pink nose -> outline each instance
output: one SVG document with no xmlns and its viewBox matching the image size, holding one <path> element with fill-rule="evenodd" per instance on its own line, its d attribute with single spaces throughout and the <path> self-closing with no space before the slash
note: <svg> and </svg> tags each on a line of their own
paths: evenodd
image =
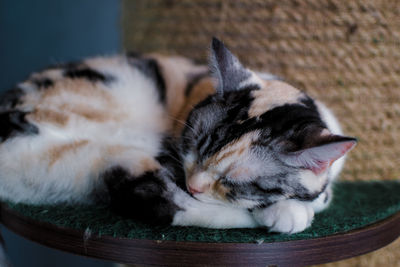
<svg viewBox="0 0 400 267">
<path fill-rule="evenodd" d="M 189 186 L 188 188 L 189 192 L 193 195 L 195 194 L 202 193 L 202 192 Z"/>
</svg>

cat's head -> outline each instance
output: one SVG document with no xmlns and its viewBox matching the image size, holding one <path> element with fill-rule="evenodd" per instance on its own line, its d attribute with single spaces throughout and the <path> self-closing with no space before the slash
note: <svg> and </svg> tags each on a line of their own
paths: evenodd
<svg viewBox="0 0 400 267">
<path fill-rule="evenodd" d="M 286 83 L 274 80 L 263 80 L 255 73 L 245 68 L 233 54 L 218 39 L 212 40 L 210 65 L 216 81 L 216 93 L 198 104 L 191 112 L 187 120 L 187 125 L 183 132 L 182 147 L 187 189 L 198 199 L 207 202 L 221 202 L 249 208 L 266 206 L 280 199 L 293 198 L 308 200 L 313 200 L 324 190 L 329 181 L 329 166 L 336 160 L 343 156 L 356 145 L 356 139 L 332 134 L 322 119 L 317 105 L 310 97 Z"/>
</svg>

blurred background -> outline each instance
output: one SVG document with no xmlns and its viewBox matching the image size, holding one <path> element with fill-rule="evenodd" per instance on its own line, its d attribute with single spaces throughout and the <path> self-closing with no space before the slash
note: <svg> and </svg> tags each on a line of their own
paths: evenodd
<svg viewBox="0 0 400 267">
<path fill-rule="evenodd" d="M 55 63 L 68 61 L 90 56 L 111 54 L 119 52 L 121 47 L 120 28 L 120 1 L 114 0 L 84 0 L 80 1 L 60 0 L 41 0 L 37 1 L 25 0 L 14 1 L 10 0 L 0 0 L 0 92 L 9 89 L 18 82 L 26 78 L 30 73 Z M 114 265 L 106 261 L 95 260 L 50 249 L 24 239 L 1 227 L 1 232 L 5 240 L 7 252 L 11 262 L 16 267 L 73 267 L 87 266 L 106 267 Z"/>
</svg>

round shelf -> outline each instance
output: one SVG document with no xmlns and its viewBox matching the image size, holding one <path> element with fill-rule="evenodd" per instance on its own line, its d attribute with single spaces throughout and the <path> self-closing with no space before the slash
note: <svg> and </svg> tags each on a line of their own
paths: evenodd
<svg viewBox="0 0 400 267">
<path fill-rule="evenodd" d="M 215 243 L 166 241 L 120 238 L 115 238 L 111 236 L 99 236 L 94 233 L 61 227 L 48 223 L 34 220 L 24 216 L 2 204 L 0 210 L 1 223 L 17 234 L 46 246 L 81 255 L 122 263 L 149 265 L 176 266 L 200 266 L 211 265 L 242 266 L 265 266 L 269 265 L 290 266 L 317 264 L 339 260 L 370 252 L 388 244 L 397 238 L 400 234 L 400 212 L 384 220 L 363 228 L 350 231 L 346 233 L 312 239 L 265 243 L 258 244 L 252 243 Z"/>
</svg>

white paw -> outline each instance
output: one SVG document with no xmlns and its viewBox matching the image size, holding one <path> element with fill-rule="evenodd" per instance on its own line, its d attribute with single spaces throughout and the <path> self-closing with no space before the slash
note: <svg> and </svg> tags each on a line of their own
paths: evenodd
<svg viewBox="0 0 400 267">
<path fill-rule="evenodd" d="M 264 209 L 259 209 L 252 212 L 256 221 L 261 225 L 269 227 L 270 231 L 275 232 L 287 233 L 291 234 L 300 232 L 304 230 L 311 225 L 314 215 L 314 210 L 307 204 L 297 200 L 290 199 L 280 201 Z"/>
<path fill-rule="evenodd" d="M 322 211 L 328 207 L 332 199 L 332 192 L 331 188 L 328 188 L 323 192 L 314 200 L 309 204 L 313 209 L 315 213 L 318 213 Z"/>
</svg>

